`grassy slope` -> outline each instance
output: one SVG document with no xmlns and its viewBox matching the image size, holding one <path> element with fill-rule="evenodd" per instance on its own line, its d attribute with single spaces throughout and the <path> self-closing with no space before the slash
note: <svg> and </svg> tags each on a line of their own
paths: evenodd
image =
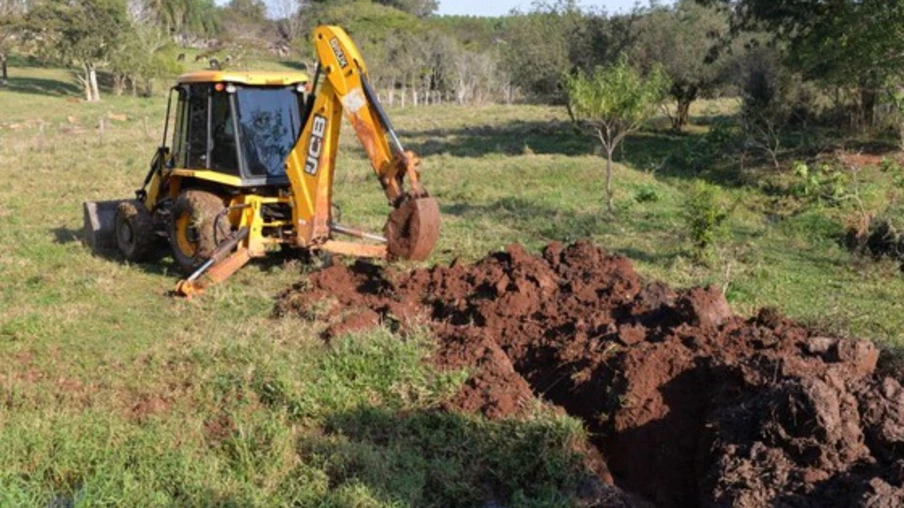
<svg viewBox="0 0 904 508">
<path fill-rule="evenodd" d="M 492 491 L 524 503 L 535 497 L 538 504 L 561 502 L 580 473 L 570 446 L 581 431 L 576 422 L 539 411 L 531 421 L 494 423 L 431 411 L 462 377 L 432 373 L 418 362 L 430 350 L 427 338 L 402 341 L 383 331 L 352 337 L 333 347 L 322 345 L 307 322 L 271 318 L 273 296 L 301 277 L 297 263 L 255 263 L 204 298 L 188 302 L 165 296 L 176 280 L 170 264 L 131 266 L 91 255 L 76 239 L 81 227 L 81 201 L 127 196 L 140 181 L 161 131 L 164 99 L 105 98 L 101 104 L 74 103 L 63 71 L 13 67 L 11 90 L 0 89 L 0 167 L 4 177 L 0 196 L 0 410 L 0 505 L 43 502 L 60 495 L 82 502 L 232 503 L 265 505 L 294 500 L 301 503 L 383 505 L 468 504 Z M 617 217 L 601 214 L 602 164 L 590 141 L 573 136 L 561 111 L 550 107 L 394 109 L 392 116 L 408 146 L 424 155 L 425 180 L 443 206 L 444 232 L 433 260 L 473 259 L 513 241 L 535 249 L 550 241 L 587 237 L 633 258 L 642 274 L 681 286 L 712 282 L 723 284 L 739 312 L 773 304 L 796 318 L 822 321 L 855 334 L 900 343 L 904 326 L 904 283 L 893 265 L 864 263 L 841 248 L 832 236 L 839 231 L 837 213 L 812 210 L 776 222 L 765 219 L 775 202 L 751 187 L 726 188 L 726 197 L 741 203 L 732 218 L 724 256 L 705 267 L 692 263 L 681 231 L 680 208 L 688 180 L 681 174 L 652 175 L 632 167 L 616 165 Z M 335 190 L 346 222 L 378 230 L 387 213 L 381 194 L 356 143 L 345 136 Z M 654 161 L 682 141 L 660 133 L 648 133 L 628 141 L 628 159 Z M 127 114 L 128 121 L 109 121 L 102 142 L 95 126 L 106 113 Z M 640 203 L 634 197 L 652 191 L 659 201 Z M 881 174 L 875 173 L 873 188 L 882 188 Z"/>
</svg>

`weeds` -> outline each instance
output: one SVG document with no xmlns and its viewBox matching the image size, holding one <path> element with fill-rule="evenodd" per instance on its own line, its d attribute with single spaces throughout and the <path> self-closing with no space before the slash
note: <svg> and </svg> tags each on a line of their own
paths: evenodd
<svg viewBox="0 0 904 508">
<path fill-rule="evenodd" d="M 852 193 L 849 187 L 850 179 L 847 173 L 837 165 L 825 162 L 819 163 L 812 170 L 809 165 L 800 161 L 795 161 L 792 166 L 793 173 L 796 178 L 796 183 L 792 186 L 791 191 L 795 196 L 806 199 L 821 205 L 828 205 L 837 206 L 847 198 L 851 197 Z"/>
</svg>

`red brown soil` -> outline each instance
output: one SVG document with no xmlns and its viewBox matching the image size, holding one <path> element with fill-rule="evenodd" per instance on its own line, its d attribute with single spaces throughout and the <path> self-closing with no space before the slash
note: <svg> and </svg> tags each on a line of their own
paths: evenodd
<svg viewBox="0 0 904 508">
<path fill-rule="evenodd" d="M 350 267 L 334 266 L 316 273 L 280 296 L 276 311 L 309 316 L 327 301 L 334 303 L 319 316 L 330 323 L 326 336 L 381 322 L 402 328 L 419 319 L 426 319 L 438 342 L 433 361 L 442 368 L 468 368 L 473 374 L 449 405 L 495 418 L 521 415 L 540 396 L 586 422 L 612 476 L 600 470 L 601 477 L 659 506 L 901 506 L 904 495 L 904 390 L 897 380 L 876 373 L 879 351 L 869 342 L 820 336 L 768 309 L 749 319 L 733 315 L 720 291 L 714 287 L 676 291 L 659 282 L 644 284 L 628 260 L 582 241 L 566 247 L 554 242 L 537 258 L 516 245 L 469 265 L 453 262 L 452 266 L 396 272 L 359 262 Z M 618 504 L 631 505 L 630 497 L 618 497 Z"/>
</svg>

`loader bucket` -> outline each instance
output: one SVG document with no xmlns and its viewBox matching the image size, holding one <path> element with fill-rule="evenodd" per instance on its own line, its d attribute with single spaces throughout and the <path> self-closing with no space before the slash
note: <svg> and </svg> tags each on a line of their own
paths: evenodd
<svg viewBox="0 0 904 508">
<path fill-rule="evenodd" d="M 115 236 L 115 218 L 118 205 L 125 200 L 112 200 L 108 201 L 84 202 L 83 207 L 84 228 L 83 239 L 86 245 L 96 254 L 111 254 L 117 252 L 117 244 Z"/>
<path fill-rule="evenodd" d="M 390 259 L 400 259 L 418 261 L 423 261 L 429 256 L 438 239 L 440 224 L 440 215 L 438 202 L 434 198 L 428 197 L 408 199 L 392 212 L 385 226 L 384 231 L 387 241 L 387 250 Z"/>
</svg>

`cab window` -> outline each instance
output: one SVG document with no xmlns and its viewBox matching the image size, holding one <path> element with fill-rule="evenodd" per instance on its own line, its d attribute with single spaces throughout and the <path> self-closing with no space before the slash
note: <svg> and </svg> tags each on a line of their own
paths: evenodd
<svg viewBox="0 0 904 508">
<path fill-rule="evenodd" d="M 210 168 L 225 173 L 240 176 L 237 149 L 235 130 L 231 106 L 232 96 L 224 91 L 214 91 L 211 96 L 211 108 L 210 123 L 211 127 Z"/>
<path fill-rule="evenodd" d="M 252 176 L 285 176 L 285 159 L 297 142 L 301 130 L 300 97 L 293 87 L 279 88 L 265 88 L 243 87 L 238 90 L 236 94 L 241 147 L 244 156 L 247 172 Z"/>
<path fill-rule="evenodd" d="M 186 167 L 195 169 L 208 168 L 208 131 L 209 113 L 208 102 L 210 85 L 192 85 L 188 87 L 187 110 L 186 153 Z"/>
</svg>

